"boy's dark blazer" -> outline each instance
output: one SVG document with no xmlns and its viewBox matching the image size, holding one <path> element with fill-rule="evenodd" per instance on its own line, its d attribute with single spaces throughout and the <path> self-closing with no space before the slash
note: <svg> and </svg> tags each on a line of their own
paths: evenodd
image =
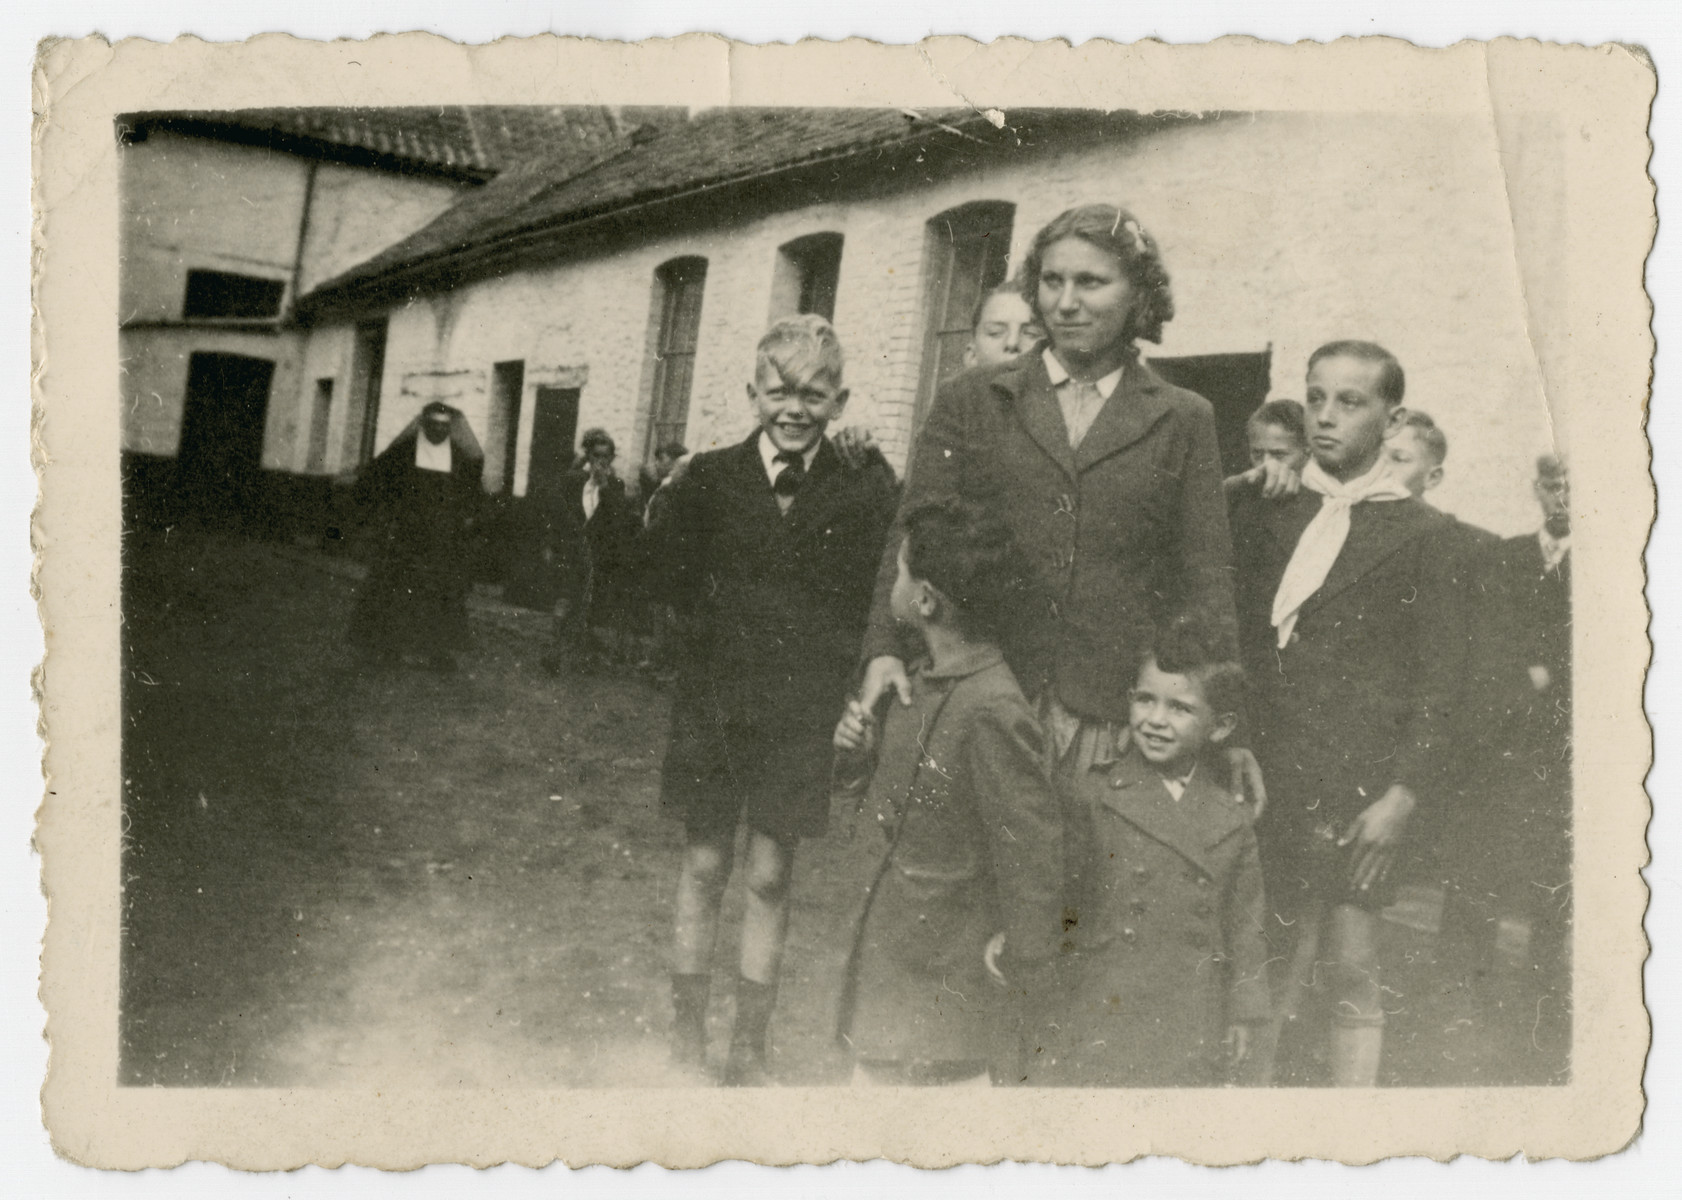
<svg viewBox="0 0 1682 1200">
<path fill-rule="evenodd" d="M 756 430 L 745 442 L 694 456 L 650 537 L 665 598 L 690 619 L 691 643 L 677 686 L 675 725 L 684 717 L 759 726 L 790 772 L 825 787 L 832 758 L 830 739 L 857 665 L 875 571 L 894 511 L 897 488 L 885 463 L 848 468 L 826 437 L 788 514 L 783 515 L 763 465 Z"/>
<path fill-rule="evenodd" d="M 1462 714 L 1469 648 L 1464 563 L 1452 520 L 1416 499 L 1359 503 L 1352 508 L 1349 538 L 1321 588 L 1304 603 L 1289 644 L 1280 649 L 1270 618 L 1274 595 L 1299 538 L 1322 504 L 1322 496 L 1306 489 L 1295 496 L 1267 501 L 1251 486 L 1231 496 L 1231 521 L 1236 551 L 1238 609 L 1244 661 L 1252 690 L 1254 742 L 1268 788 L 1270 824 L 1309 818 L 1345 823 L 1399 782 L 1413 789 L 1422 807 L 1440 801 L 1451 731 Z"/>
<path fill-rule="evenodd" d="M 1070 450 L 1064 418 L 1038 347 L 1001 366 L 967 371 L 943 386 L 917 439 L 901 511 L 931 499 L 960 496 L 985 503 L 1007 521 L 1032 573 L 1032 597 L 1007 632 L 1005 649 L 1027 695 L 1036 696 L 1053 679 L 1061 702 L 1083 716 L 1125 721 L 1136 662 L 1157 623 L 1191 609 L 1228 628 L 1233 620 L 1231 553 L 1212 407 L 1202 397 L 1166 383 L 1141 362 L 1131 362 L 1077 450 Z M 897 569 L 893 546 L 880 559 L 866 655 L 897 654 L 889 598 Z"/>
</svg>

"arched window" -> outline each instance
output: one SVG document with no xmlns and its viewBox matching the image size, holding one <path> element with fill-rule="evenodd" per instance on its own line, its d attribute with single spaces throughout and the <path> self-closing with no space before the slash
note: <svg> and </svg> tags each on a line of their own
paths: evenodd
<svg viewBox="0 0 1682 1200">
<path fill-rule="evenodd" d="M 970 339 L 975 310 L 983 294 L 1006 280 L 1015 206 L 1003 201 L 976 201 L 945 211 L 928 220 L 926 227 L 925 343 L 916 414 L 918 425 L 941 382 L 963 368 L 964 351 Z"/>
<path fill-rule="evenodd" d="M 789 241 L 779 248 L 772 283 L 771 320 L 789 315 L 812 313 L 833 321 L 843 242 L 843 235 L 824 231 Z"/>
<path fill-rule="evenodd" d="M 653 346 L 654 366 L 649 425 L 649 449 L 671 441 L 682 441 L 685 435 L 707 262 L 702 257 L 685 257 L 668 261 L 655 271 L 659 321 Z"/>
</svg>

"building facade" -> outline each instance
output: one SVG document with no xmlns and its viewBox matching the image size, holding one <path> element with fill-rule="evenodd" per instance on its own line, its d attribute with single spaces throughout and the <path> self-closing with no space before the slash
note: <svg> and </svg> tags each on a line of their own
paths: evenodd
<svg viewBox="0 0 1682 1200">
<path fill-rule="evenodd" d="M 581 429 L 604 426 L 632 464 L 673 436 L 700 450 L 740 440 L 754 425 L 746 395 L 756 340 L 773 316 L 801 309 L 832 314 L 847 352 L 848 422 L 869 425 L 895 464 L 902 466 L 937 379 L 951 370 L 979 289 L 1016 269 L 1035 230 L 1066 207 L 1101 199 L 1129 207 L 1161 244 L 1178 308 L 1161 346 L 1144 348 L 1171 376 L 1205 370 L 1228 433 L 1265 397 L 1300 397 L 1307 355 L 1323 341 L 1352 337 L 1378 341 L 1395 351 L 1408 372 L 1408 403 L 1432 413 L 1451 438 L 1447 483 L 1432 497 L 1467 520 L 1507 533 L 1534 525 L 1529 485 L 1535 453 L 1556 448 L 1545 396 L 1553 372 L 1533 326 L 1551 319 L 1547 280 L 1521 278 L 1514 231 L 1543 240 L 1564 226 L 1558 204 L 1512 210 L 1502 172 L 1544 161 L 1556 130 L 1544 121 L 1517 139 L 1463 116 L 1265 113 L 1150 119 L 1068 113 L 1016 141 L 941 117 L 910 122 L 898 138 L 850 129 L 840 149 L 801 142 L 794 176 L 761 148 L 787 133 L 778 120 L 823 127 L 823 111 L 791 110 L 756 127 L 741 114 L 709 114 L 628 150 L 608 171 L 567 180 L 461 225 L 441 240 L 423 233 L 303 299 L 306 341 L 289 397 L 277 382 L 265 460 L 296 473 L 354 468 L 355 440 L 339 432 L 373 387 L 372 447 L 388 443 L 429 399 L 442 399 L 466 411 L 486 448 L 486 491 L 518 497 L 547 472 L 564 470 Z M 325 455 L 311 431 L 329 394 L 349 402 L 328 412 Z M 696 165 L 672 164 L 677 137 Z"/>
</svg>

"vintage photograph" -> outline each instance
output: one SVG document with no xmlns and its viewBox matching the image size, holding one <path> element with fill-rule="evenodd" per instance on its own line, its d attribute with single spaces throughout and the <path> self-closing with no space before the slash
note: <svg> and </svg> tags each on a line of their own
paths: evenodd
<svg viewBox="0 0 1682 1200">
<path fill-rule="evenodd" d="M 1019 103 L 787 103 L 647 93 L 641 103 L 440 102 L 186 105 L 162 88 L 86 123 L 111 187 L 114 308 L 80 315 L 116 357 L 99 409 L 111 442 L 83 474 L 110 566 L 100 734 L 62 703 L 45 720 L 97 752 L 86 774 L 110 847 L 84 865 L 115 878 L 96 1069 L 112 1105 L 211 1114 L 413 1095 L 446 1124 L 454 1097 L 602 1095 L 615 1145 L 649 1145 L 623 1113 L 781 1114 L 809 1140 L 776 1162 L 872 1153 L 929 1164 L 1003 1153 L 1095 1162 L 1140 1142 L 1214 1161 L 1317 1152 L 1289 1138 L 1175 1140 L 1199 1102 L 1349 1114 L 1460 1113 L 1466 1150 L 1500 1144 L 1525 1104 L 1557 1121 L 1586 1104 L 1618 1123 L 1640 1075 L 1638 841 L 1640 707 L 1601 702 L 1647 647 L 1627 622 L 1612 654 L 1585 648 L 1585 624 L 1640 603 L 1638 548 L 1652 500 L 1639 428 L 1646 336 L 1636 221 L 1596 259 L 1583 157 L 1643 136 L 1639 108 L 1594 117 L 1551 95 L 1420 101 L 1416 80 L 1381 102 L 1268 92 Z M 886 1113 L 985 1113 L 1016 1131 L 993 1152 L 927 1128 L 901 1147 Z M 696 1130 L 665 1162 L 754 1152 Z M 1558 76 L 1645 80 L 1628 55 Z M 242 1166 L 329 1160 L 276 1140 Z M 1127 1114 L 1088 1140 L 1056 1112 Z M 1638 163 L 1605 194 L 1651 206 Z"/>
<path fill-rule="evenodd" d="M 121 1080 L 128 1085 L 722 1085 L 1443 1086 L 1562 1083 L 1571 1075 L 1571 541 L 1568 450 L 1549 423 L 1487 129 L 1468 120 L 1328 114 L 852 109 L 443 106 L 131 113 L 121 116 L 124 792 Z M 1563 129 L 1545 118 L 1517 131 L 1511 155 L 1546 160 Z M 1528 218 L 1559 229 L 1560 197 L 1539 195 Z"/>
</svg>

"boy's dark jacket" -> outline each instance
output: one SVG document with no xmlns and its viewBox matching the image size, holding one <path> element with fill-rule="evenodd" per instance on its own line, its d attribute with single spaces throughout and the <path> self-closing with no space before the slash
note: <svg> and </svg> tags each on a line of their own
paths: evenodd
<svg viewBox="0 0 1682 1200">
<path fill-rule="evenodd" d="M 827 780 L 831 760 L 830 739 L 855 671 L 875 572 L 897 500 L 892 472 L 883 461 L 857 469 L 846 466 L 826 437 L 788 514 L 782 514 L 760 458 L 757 429 L 745 441 L 722 450 L 697 454 L 672 492 L 661 520 L 649 534 L 665 599 L 689 618 L 690 641 L 675 702 L 699 708 L 706 721 L 757 724 L 793 774 L 810 775 L 820 788 Z"/>
<path fill-rule="evenodd" d="M 1322 496 L 1308 490 L 1277 500 L 1262 499 L 1255 488 L 1244 488 L 1230 498 L 1243 662 L 1252 688 L 1253 741 L 1269 791 L 1269 824 L 1320 820 L 1345 823 L 1399 782 L 1413 789 L 1422 809 L 1440 801 L 1453 727 L 1463 716 L 1468 655 L 1466 560 L 1451 519 L 1417 499 L 1355 504 L 1348 539 L 1324 583 L 1303 605 L 1289 645 L 1279 649 L 1271 619 L 1272 600 L 1297 542 L 1321 505 Z"/>
<path fill-rule="evenodd" d="M 1269 1012 L 1264 921 L 1266 914 L 1257 843 L 1247 810 L 1216 783 L 1225 765 L 1200 764 L 1177 801 L 1151 765 L 1132 749 L 1105 771 L 1087 771 L 1077 783 L 1080 799 L 1066 843 L 1071 847 L 1070 888 L 1064 920 L 1068 950 L 1064 998 L 1050 1012 L 1052 1026 L 1040 1040 L 1049 1046 L 1031 1071 L 1031 1083 L 1079 1086 L 1204 1086 L 1219 1082 L 1224 1034 L 1230 1024 L 1262 1022 Z"/>
<path fill-rule="evenodd" d="M 999 367 L 966 371 L 943 386 L 916 443 L 904 496 L 907 509 L 929 499 L 959 496 L 988 503 L 1009 525 L 1032 570 L 1033 598 L 1007 632 L 1005 650 L 1027 695 L 1036 696 L 1052 680 L 1063 704 L 1082 716 L 1125 722 L 1133 671 L 1155 625 L 1190 609 L 1222 628 L 1233 622 L 1231 556 L 1212 408 L 1200 395 L 1169 385 L 1142 363 L 1132 361 L 1078 448 L 1071 451 L 1058 400 L 1037 349 Z M 897 566 L 891 548 L 881 556 L 866 656 L 898 653 L 888 600 Z"/>
<path fill-rule="evenodd" d="M 912 707 L 887 704 L 870 791 L 874 811 L 890 842 L 861 909 L 840 1015 L 840 1031 L 862 1058 L 983 1061 L 999 1054 L 1001 991 L 989 981 L 982 959 L 988 941 L 996 932 L 1005 932 L 1009 969 L 1048 959 L 1057 949 L 1062 898 L 1062 835 L 1058 809 L 1045 769 L 1040 726 L 997 647 L 984 645 L 940 671 L 914 671 Z"/>
</svg>

